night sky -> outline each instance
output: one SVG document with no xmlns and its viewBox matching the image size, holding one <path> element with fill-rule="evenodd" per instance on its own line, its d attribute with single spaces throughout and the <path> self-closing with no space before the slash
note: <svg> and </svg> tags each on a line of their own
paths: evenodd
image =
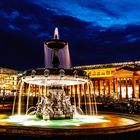
<svg viewBox="0 0 140 140">
<path fill-rule="evenodd" d="M 0 67 L 12 68 L 19 70 L 24 70 L 39 67 L 44 67 L 44 41 L 52 39 L 53 37 L 54 28 L 57 27 L 59 28 L 60 39 L 68 40 L 72 66 L 81 65 L 116 62 L 131 61 L 140 60 L 140 0 L 1 0 L 0 3 Z"/>
</svg>

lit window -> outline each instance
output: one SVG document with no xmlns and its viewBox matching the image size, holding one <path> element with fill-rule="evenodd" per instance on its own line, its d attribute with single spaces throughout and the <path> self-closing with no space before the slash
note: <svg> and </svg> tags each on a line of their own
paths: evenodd
<svg viewBox="0 0 140 140">
<path fill-rule="evenodd" d="M 100 72 L 97 72 L 97 75 L 100 75 Z"/>
<path fill-rule="evenodd" d="M 105 75 L 105 72 L 102 72 L 101 75 Z"/>
<path fill-rule="evenodd" d="M 111 73 L 112 74 L 116 71 L 112 70 Z"/>
<path fill-rule="evenodd" d="M 95 70 L 92 74 L 94 77 L 96 74 Z"/>
<path fill-rule="evenodd" d="M 106 71 L 106 75 L 110 75 L 110 71 Z"/>
</svg>

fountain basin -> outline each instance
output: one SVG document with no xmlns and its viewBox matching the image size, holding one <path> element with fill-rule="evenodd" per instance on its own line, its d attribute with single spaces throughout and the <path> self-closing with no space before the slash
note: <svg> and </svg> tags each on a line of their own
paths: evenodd
<svg viewBox="0 0 140 140">
<path fill-rule="evenodd" d="M 9 121 L 9 118 L 5 116 L 1 116 L 0 123 L 1 121 L 0 129 L 0 133 L 6 135 L 19 135 L 36 137 L 40 136 L 45 137 L 59 137 L 68 136 L 73 137 L 92 136 L 97 135 L 112 134 L 110 135 L 115 134 L 127 133 L 140 130 L 140 117 L 135 115 L 121 114 L 116 114 L 101 114 L 97 116 L 86 116 L 78 117 L 79 119 L 73 118 L 75 119 L 65 120 L 49 120 L 45 122 L 46 121 L 40 120 L 34 120 L 29 117 L 28 119 L 24 116 L 20 117 L 19 121 L 18 119 L 17 119 Z"/>
</svg>

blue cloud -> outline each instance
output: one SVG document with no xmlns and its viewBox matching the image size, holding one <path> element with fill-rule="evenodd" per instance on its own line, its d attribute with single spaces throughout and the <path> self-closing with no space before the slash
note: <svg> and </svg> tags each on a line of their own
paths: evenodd
<svg viewBox="0 0 140 140">
<path fill-rule="evenodd" d="M 38 67 L 43 66 L 43 42 L 53 38 L 53 31 L 56 26 L 59 28 L 60 38 L 68 41 L 73 66 L 74 65 L 92 64 L 99 63 L 105 63 L 119 61 L 136 60 L 140 59 L 139 53 L 140 47 L 139 48 L 140 40 L 140 1 L 138 0 L 133 1 L 127 0 L 87 0 L 89 1 L 81 0 L 56 0 L 22 0 L 24 1 L 14 0 L 11 1 L 7 0 L 2 0 L 0 4 L 0 31 L 1 29 L 0 35 L 1 41 L 0 39 L 1 48 L 0 59 L 6 62 L 0 62 L 0 65 L 8 64 L 10 66 L 14 65 L 16 68 L 16 64 L 21 69 L 33 67 Z M 21 61 L 22 62 L 17 62 L 17 55 Z M 8 51 L 6 50 L 10 50 L 8 55 L 3 53 Z M 28 51 L 26 54 L 26 49 Z M 9 62 L 9 58 L 11 62 Z"/>
<path fill-rule="evenodd" d="M 32 30 L 36 30 L 40 28 L 40 25 L 38 24 L 32 24 L 28 26 L 30 27 L 28 28 L 34 29 Z"/>
<path fill-rule="evenodd" d="M 33 2 L 35 3 L 42 6 L 42 7 L 47 9 L 45 4 L 49 5 L 50 6 L 49 10 L 52 10 L 55 14 L 60 15 L 65 15 L 74 17 L 87 22 L 91 22 L 95 25 L 98 25 L 104 27 L 109 27 L 118 25 L 135 24 L 139 24 L 140 20 L 140 1 L 138 0 L 133 1 L 125 0 L 116 0 L 112 1 L 108 0 L 99 0 L 101 1 L 95 0 L 89 0 L 88 2 L 83 0 L 82 1 L 80 0 L 75 2 L 74 0 L 65 1 L 63 0 L 53 1 L 55 0 L 50 0 L 49 2 L 45 0 L 40 0 L 42 1 L 37 1 Z"/>
</svg>

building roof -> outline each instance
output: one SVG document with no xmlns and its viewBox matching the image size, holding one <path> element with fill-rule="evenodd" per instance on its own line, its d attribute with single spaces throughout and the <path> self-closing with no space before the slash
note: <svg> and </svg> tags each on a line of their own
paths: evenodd
<svg viewBox="0 0 140 140">
<path fill-rule="evenodd" d="M 12 69 L 0 67 L 0 74 L 18 74 L 19 72 L 19 71 Z"/>
<path fill-rule="evenodd" d="M 114 63 L 102 64 L 88 65 L 80 66 L 76 66 L 73 68 L 85 69 L 83 70 L 89 69 L 93 69 L 106 68 L 117 67 L 115 68 L 119 67 L 117 68 L 121 67 L 128 66 L 134 66 L 139 67 L 140 70 L 140 61 L 132 61 L 130 62 L 122 62 Z"/>
<path fill-rule="evenodd" d="M 134 67 L 127 66 L 123 66 L 119 68 L 118 67 L 117 71 L 120 70 L 125 70 L 134 71 L 135 70 Z"/>
</svg>

